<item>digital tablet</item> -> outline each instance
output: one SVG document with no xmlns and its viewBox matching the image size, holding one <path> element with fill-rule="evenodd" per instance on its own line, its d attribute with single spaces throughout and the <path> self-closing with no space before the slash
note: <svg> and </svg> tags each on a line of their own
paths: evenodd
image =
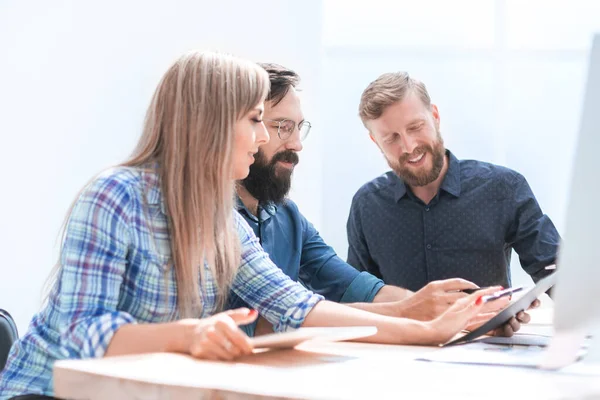
<svg viewBox="0 0 600 400">
<path fill-rule="evenodd" d="M 478 328 L 460 337 L 445 344 L 444 346 L 458 344 L 470 341 L 491 331 L 502 326 L 518 313 L 528 309 L 532 302 L 548 290 L 555 284 L 557 272 L 555 272 L 550 275 L 540 280 L 535 286 L 531 288 L 519 298 L 509 304 L 495 316 Z"/>
<path fill-rule="evenodd" d="M 376 326 L 358 326 L 356 327 L 336 327 L 320 328 L 316 327 L 304 328 L 300 328 L 294 331 L 282 333 L 276 333 L 255 337 L 250 339 L 255 348 L 291 348 L 303 342 L 310 340 L 340 341 L 356 339 L 371 336 L 378 332 Z"/>
</svg>

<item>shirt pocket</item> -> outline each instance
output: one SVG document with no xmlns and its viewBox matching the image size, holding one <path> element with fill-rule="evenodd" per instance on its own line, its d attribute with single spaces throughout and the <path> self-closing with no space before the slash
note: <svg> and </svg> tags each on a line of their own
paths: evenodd
<svg viewBox="0 0 600 400">
<path fill-rule="evenodd" d="M 135 317 L 139 320 L 146 322 L 167 322 L 176 318 L 177 311 L 177 287 L 175 281 L 175 275 L 170 254 L 169 242 L 155 238 L 154 243 L 148 240 L 144 241 L 144 245 L 139 250 L 133 262 L 139 268 L 133 268 L 127 284 L 129 294 L 132 298 L 130 303 L 135 304 Z"/>
</svg>

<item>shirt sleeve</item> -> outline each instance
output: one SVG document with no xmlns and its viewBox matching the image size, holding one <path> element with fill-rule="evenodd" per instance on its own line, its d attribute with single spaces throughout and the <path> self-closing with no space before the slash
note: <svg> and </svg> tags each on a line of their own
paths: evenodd
<svg viewBox="0 0 600 400">
<path fill-rule="evenodd" d="M 331 246 L 326 244 L 312 224 L 300 215 L 303 232 L 303 240 L 299 278 L 302 283 L 311 290 L 322 295 L 328 300 L 338 302 L 371 302 L 379 290 L 384 285 L 381 280 L 366 272 L 360 272 L 339 258 Z"/>
<path fill-rule="evenodd" d="M 381 274 L 377 265 L 371 256 L 365 237 L 361 221 L 360 204 L 355 194 L 351 207 L 347 223 L 348 253 L 347 262 L 359 271 L 366 271 L 378 278 L 382 278 Z"/>
<path fill-rule="evenodd" d="M 262 248 L 250 227 L 236 211 L 234 217 L 241 243 L 241 264 L 233 283 L 232 291 L 244 301 L 259 312 L 266 320 L 272 324 L 276 332 L 300 328 L 305 318 L 312 309 L 323 297 L 310 291 L 297 282 L 293 281 L 278 268 L 270 259 L 268 255 Z"/>
<path fill-rule="evenodd" d="M 507 242 L 512 245 L 519 256 L 522 267 L 536 282 L 551 273 L 553 271 L 546 271 L 544 267 L 555 262 L 557 256 L 560 237 L 555 227 L 549 217 L 543 213 L 529 185 L 524 177 L 518 173 L 514 186 L 515 190 L 513 199 L 513 218 L 509 233 Z"/>
<path fill-rule="evenodd" d="M 120 289 L 127 264 L 126 260 L 130 238 L 126 212 L 130 202 L 127 186 L 113 178 L 99 178 L 86 189 L 74 205 L 66 228 L 61 255 L 61 267 L 57 283 L 49 298 L 58 312 L 57 329 L 60 333 L 60 343 L 70 358 L 102 357 L 106 350 L 114 334 L 122 325 L 136 322 L 131 315 L 117 310 Z"/>
</svg>

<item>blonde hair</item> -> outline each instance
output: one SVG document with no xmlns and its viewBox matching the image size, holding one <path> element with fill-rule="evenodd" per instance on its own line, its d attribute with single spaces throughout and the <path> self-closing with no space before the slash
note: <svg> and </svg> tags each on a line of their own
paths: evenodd
<svg viewBox="0 0 600 400">
<path fill-rule="evenodd" d="M 166 72 L 155 91 L 146 115 L 142 135 L 131 157 L 120 166 L 137 167 L 156 162 L 169 224 L 171 252 L 178 292 L 177 304 L 181 316 L 197 316 L 202 303 L 198 285 L 200 279 L 205 290 L 204 261 L 208 265 L 217 285 L 217 308 L 222 308 L 240 262 L 240 244 L 233 218 L 234 206 L 233 149 L 235 123 L 265 99 L 269 89 L 268 73 L 255 63 L 220 53 L 196 51 L 183 55 Z"/>
<path fill-rule="evenodd" d="M 404 99 L 407 94 L 414 91 L 418 95 L 425 106 L 430 108 L 431 100 L 426 87 L 421 81 L 411 78 L 407 72 L 395 72 L 393 73 L 385 73 L 369 84 L 362 94 L 359 106 L 359 116 L 364 124 L 369 120 L 378 119 L 382 115 L 386 108 L 395 103 Z"/>
</svg>

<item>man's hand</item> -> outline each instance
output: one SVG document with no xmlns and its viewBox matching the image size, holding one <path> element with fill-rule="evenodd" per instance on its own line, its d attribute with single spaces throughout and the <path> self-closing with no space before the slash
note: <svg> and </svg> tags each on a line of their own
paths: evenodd
<svg viewBox="0 0 600 400">
<path fill-rule="evenodd" d="M 526 324 L 530 322 L 531 318 L 529 314 L 524 311 L 520 311 L 516 316 L 512 318 L 505 324 L 501 327 L 494 330 L 491 334 L 495 336 L 501 336 L 510 337 L 521 328 L 521 324 Z M 528 309 L 533 309 L 538 308 L 541 304 L 540 300 L 536 299 L 530 306 Z"/>
<path fill-rule="evenodd" d="M 460 278 L 436 281 L 431 282 L 421 289 L 406 299 L 397 302 L 397 316 L 424 321 L 433 320 L 448 310 L 448 308 L 458 300 L 468 295 L 460 291 L 466 289 L 475 289 L 479 287 L 476 284 Z M 485 312 L 490 312 L 486 308 Z"/>
</svg>

